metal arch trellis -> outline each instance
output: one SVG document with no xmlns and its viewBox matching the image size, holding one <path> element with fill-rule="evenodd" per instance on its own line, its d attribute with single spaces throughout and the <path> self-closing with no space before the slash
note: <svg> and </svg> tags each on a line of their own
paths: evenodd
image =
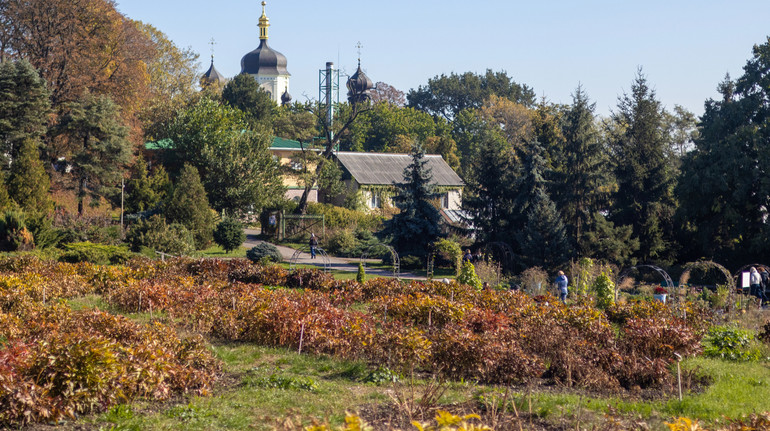
<svg viewBox="0 0 770 431">
<path fill-rule="evenodd" d="M 302 253 L 310 253 L 309 245 L 300 249 L 295 250 L 290 259 L 290 270 L 293 270 L 295 268 L 297 261 Z M 323 269 L 324 273 L 328 273 L 330 269 L 330 260 L 326 252 L 321 247 L 316 247 L 316 253 L 321 256 L 321 259 L 323 263 Z"/>
<path fill-rule="evenodd" d="M 370 253 L 374 248 L 381 247 L 385 247 L 391 254 L 393 262 L 393 275 L 395 279 L 400 279 L 400 259 L 398 254 L 392 246 L 383 243 L 379 243 L 371 246 L 366 249 L 362 254 L 360 258 L 360 262 L 363 267 L 366 268 L 366 263 L 365 259 L 367 259 Z"/>
<path fill-rule="evenodd" d="M 686 264 L 679 280 L 679 285 L 687 284 L 690 274 L 693 269 L 709 269 L 714 268 L 719 270 L 724 275 L 729 287 L 732 292 L 735 287 L 735 281 L 729 271 L 724 266 L 712 261 L 697 261 L 695 262 L 691 262 Z"/>
<path fill-rule="evenodd" d="M 737 290 L 737 282 L 738 278 L 742 272 L 748 268 L 754 267 L 757 268 L 765 268 L 770 271 L 770 266 L 763 264 L 757 263 L 753 263 L 755 264 L 748 264 L 743 266 L 736 271 L 731 277 L 734 281 Z"/>
<path fill-rule="evenodd" d="M 673 290 L 674 286 L 673 281 L 667 272 L 661 268 L 657 266 L 648 264 L 643 264 L 630 267 L 622 270 L 618 277 L 618 282 L 615 286 L 619 286 L 624 278 L 627 277 L 628 273 L 633 270 L 643 268 L 648 268 L 653 270 L 660 274 L 664 279 L 665 282 L 668 289 Z M 616 289 L 616 301 L 617 299 L 617 287 Z"/>
</svg>

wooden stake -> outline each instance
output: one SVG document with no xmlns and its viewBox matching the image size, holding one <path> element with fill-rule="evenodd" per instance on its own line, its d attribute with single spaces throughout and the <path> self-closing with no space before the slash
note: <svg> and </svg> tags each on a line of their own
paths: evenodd
<svg viewBox="0 0 770 431">
<path fill-rule="evenodd" d="M 304 331 L 304 327 L 305 325 L 303 321 L 301 325 L 301 330 L 299 343 L 298 354 L 302 354 L 301 353 L 303 343 Z"/>
</svg>

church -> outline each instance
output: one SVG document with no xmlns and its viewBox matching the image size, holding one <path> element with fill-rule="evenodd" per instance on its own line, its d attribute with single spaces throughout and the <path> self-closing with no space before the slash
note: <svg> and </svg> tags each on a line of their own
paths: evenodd
<svg viewBox="0 0 770 431">
<path fill-rule="evenodd" d="M 262 1 L 262 13 L 258 22 L 260 43 L 257 48 L 243 56 L 241 60 L 241 74 L 247 74 L 253 77 L 278 105 L 288 104 L 292 100 L 289 92 L 290 78 L 291 74 L 287 71 L 287 59 L 283 54 L 271 48 L 268 43 L 268 29 L 270 25 L 265 9 L 266 2 Z M 214 67 L 213 56 L 210 67 L 203 76 L 203 82 L 218 82 L 223 85 L 226 80 Z"/>
</svg>

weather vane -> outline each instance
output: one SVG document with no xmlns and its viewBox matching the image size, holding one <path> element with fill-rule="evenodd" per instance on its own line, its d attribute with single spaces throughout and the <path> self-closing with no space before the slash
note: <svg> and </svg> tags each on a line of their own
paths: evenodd
<svg viewBox="0 0 770 431">
<path fill-rule="evenodd" d="M 356 45 L 358 56 L 358 60 L 360 66 L 361 54 L 361 49 L 363 46 L 360 41 L 356 44 Z"/>
<path fill-rule="evenodd" d="M 216 43 L 213 37 L 210 40 L 209 44 L 211 45 L 211 57 L 213 63 L 214 55 L 214 46 Z"/>
</svg>

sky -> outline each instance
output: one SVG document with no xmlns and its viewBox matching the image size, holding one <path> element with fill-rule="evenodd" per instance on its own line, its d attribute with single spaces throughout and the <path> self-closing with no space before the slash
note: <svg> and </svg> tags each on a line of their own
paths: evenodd
<svg viewBox="0 0 770 431">
<path fill-rule="evenodd" d="M 359 50 L 363 70 L 374 82 L 383 81 L 406 93 L 440 74 L 493 71 L 505 71 L 515 81 L 533 88 L 538 97 L 554 103 L 571 103 L 574 91 L 580 84 L 596 106 L 596 114 L 608 115 L 617 108 L 618 97 L 628 92 L 639 67 L 667 110 L 678 104 L 701 116 L 705 100 L 719 97 L 716 88 L 727 73 L 738 79 L 754 45 L 765 43 L 770 35 L 770 1 L 766 0 L 550 0 L 528 1 L 506 0 L 423 0 L 357 1 L 267 0 L 266 12 L 270 22 L 268 45 L 286 56 L 291 77 L 289 90 L 295 101 L 317 99 L 319 70 L 330 60 L 345 74 L 355 73 Z M 180 47 L 188 47 L 200 54 L 201 74 L 208 68 L 211 56 L 210 40 L 214 38 L 214 63 L 218 71 L 228 78 L 240 73 L 240 58 L 259 45 L 257 22 L 262 10 L 261 0 L 117 0 L 119 10 L 127 17 L 154 25 Z"/>
</svg>

